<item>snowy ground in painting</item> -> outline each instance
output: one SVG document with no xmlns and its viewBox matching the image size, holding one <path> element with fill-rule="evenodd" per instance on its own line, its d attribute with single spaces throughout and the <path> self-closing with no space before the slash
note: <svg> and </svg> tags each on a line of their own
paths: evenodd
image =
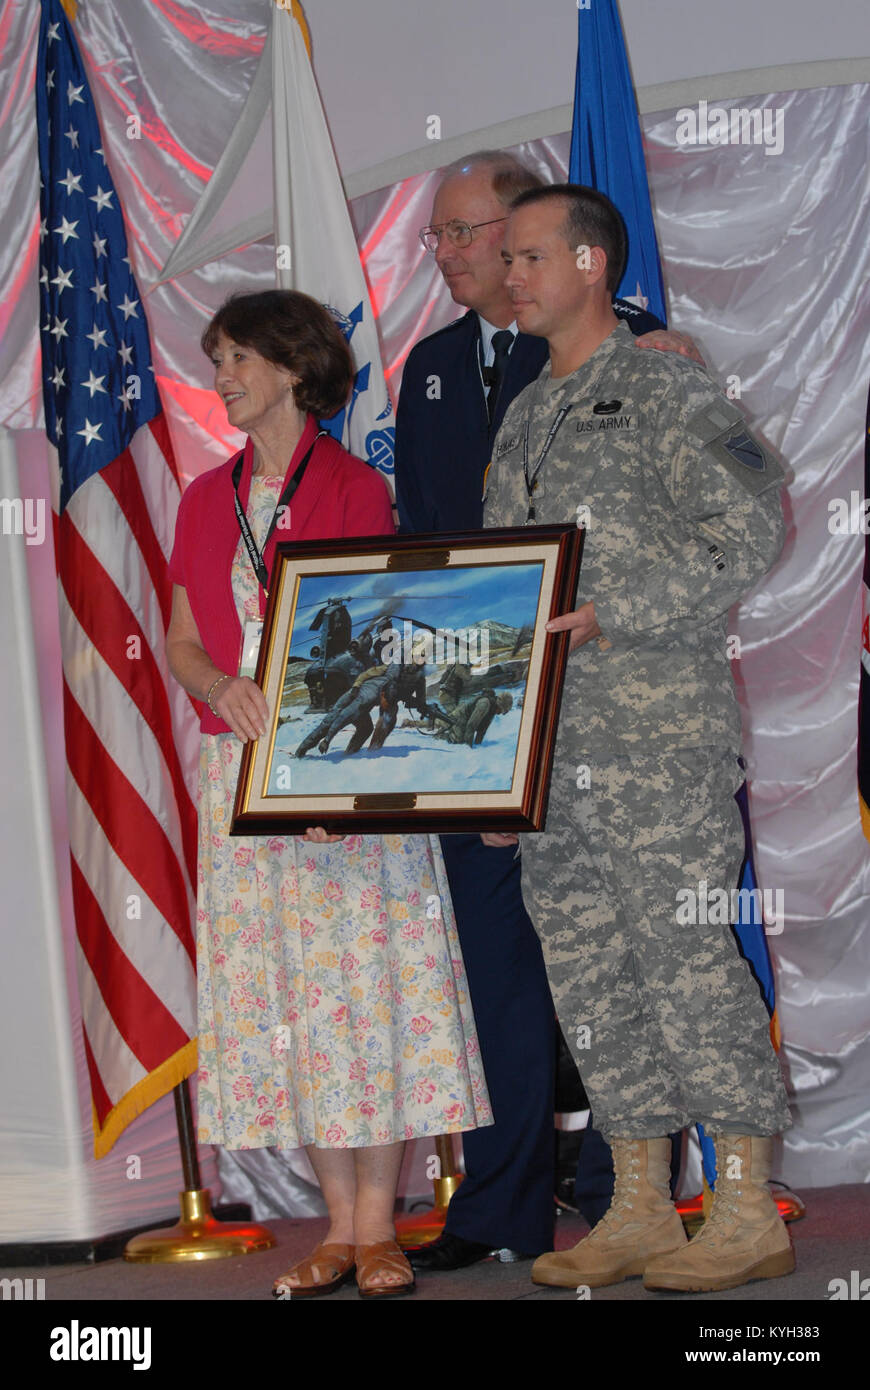
<svg viewBox="0 0 870 1390">
<path fill-rule="evenodd" d="M 367 747 L 348 757 L 342 752 L 354 732 L 352 724 L 338 734 L 324 756 L 315 749 L 301 759 L 292 756 L 293 751 L 324 716 L 320 712 L 306 713 L 282 725 L 277 737 L 269 783 L 269 794 L 278 793 L 277 777 L 279 768 L 289 768 L 291 794 L 364 794 L 406 791 L 468 792 L 510 790 L 522 710 L 515 705 L 510 711 L 493 719 L 482 744 L 473 749 L 464 744 L 452 744 L 416 729 L 401 727 L 404 719 L 414 717 L 401 705 L 397 725 L 381 749 L 371 750 Z M 516 701 L 517 690 L 510 691 Z M 281 781 L 286 783 L 286 771 Z"/>
</svg>

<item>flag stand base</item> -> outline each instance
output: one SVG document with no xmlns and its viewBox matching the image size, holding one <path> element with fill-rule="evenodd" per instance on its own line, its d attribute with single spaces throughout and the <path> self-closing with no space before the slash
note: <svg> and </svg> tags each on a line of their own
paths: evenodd
<svg viewBox="0 0 870 1390">
<path fill-rule="evenodd" d="M 462 1174 L 456 1173 L 452 1137 L 448 1135 L 440 1135 L 435 1140 L 436 1159 L 439 1175 L 433 1179 L 434 1204 L 432 1208 L 421 1213 L 402 1215 L 396 1219 L 397 1242 L 400 1248 L 406 1249 L 430 1243 L 440 1237 L 445 1224 L 449 1202 L 462 1180 Z"/>
<path fill-rule="evenodd" d="M 276 1245 L 276 1238 L 266 1227 L 251 1223 L 230 1223 L 217 1220 L 212 1214 L 209 1190 L 202 1188 L 194 1135 L 189 1087 L 186 1078 L 173 1090 L 185 1188 L 180 1194 L 181 1220 L 176 1226 L 143 1232 L 129 1241 L 124 1250 L 124 1260 L 144 1263 L 198 1261 L 223 1258 L 264 1250 Z"/>
<path fill-rule="evenodd" d="M 185 1190 L 180 1193 L 181 1219 L 175 1226 L 142 1233 L 131 1240 L 124 1249 L 124 1260 L 147 1263 L 193 1261 L 224 1258 L 267 1249 L 276 1244 L 276 1238 L 266 1227 L 251 1223 L 224 1223 L 212 1216 L 209 1190 Z"/>
<path fill-rule="evenodd" d="M 797 1194 L 789 1190 L 775 1192 L 771 1194 L 776 1202 L 781 1218 L 786 1222 L 802 1219 L 806 1214 L 806 1206 Z"/>
</svg>

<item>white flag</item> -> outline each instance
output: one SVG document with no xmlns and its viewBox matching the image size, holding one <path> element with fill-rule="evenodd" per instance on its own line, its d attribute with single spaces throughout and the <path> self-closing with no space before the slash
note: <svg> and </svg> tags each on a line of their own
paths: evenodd
<svg viewBox="0 0 870 1390">
<path fill-rule="evenodd" d="M 355 360 L 356 378 L 349 406 L 325 425 L 354 453 L 391 478 L 393 467 L 394 416 L 385 381 L 375 320 L 333 148 L 300 23 L 287 5 L 272 6 L 272 27 L 245 108 L 217 167 L 159 278 L 162 282 L 272 232 L 275 240 L 277 285 L 310 294 L 329 308 L 346 334 Z M 272 199 L 269 207 L 268 173 L 264 166 L 271 133 Z"/>
</svg>

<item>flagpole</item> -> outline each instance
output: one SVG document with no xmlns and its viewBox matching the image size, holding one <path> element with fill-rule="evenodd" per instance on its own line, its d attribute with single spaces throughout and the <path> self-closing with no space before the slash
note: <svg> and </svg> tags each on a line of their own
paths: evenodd
<svg viewBox="0 0 870 1390">
<path fill-rule="evenodd" d="M 186 1079 L 173 1089 L 185 1188 L 180 1194 L 181 1219 L 175 1226 L 142 1233 L 129 1241 L 124 1251 L 125 1261 L 148 1263 L 195 1261 L 224 1258 L 268 1249 L 276 1245 L 276 1238 L 268 1228 L 257 1224 L 221 1222 L 212 1215 L 210 1192 L 202 1187 L 193 1123 L 189 1084 Z"/>
</svg>

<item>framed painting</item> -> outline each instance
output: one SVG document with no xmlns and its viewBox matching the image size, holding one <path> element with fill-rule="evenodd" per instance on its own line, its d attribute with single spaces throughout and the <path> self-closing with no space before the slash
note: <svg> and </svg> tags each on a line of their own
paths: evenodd
<svg viewBox="0 0 870 1390">
<path fill-rule="evenodd" d="M 543 828 L 569 636 L 545 632 L 546 620 L 574 608 L 584 534 L 577 527 L 558 525 L 406 537 L 378 537 L 278 545 L 255 671 L 271 713 L 266 735 L 244 746 L 231 830 L 232 834 L 299 833 L 316 824 L 333 833 L 531 831 Z"/>
</svg>

